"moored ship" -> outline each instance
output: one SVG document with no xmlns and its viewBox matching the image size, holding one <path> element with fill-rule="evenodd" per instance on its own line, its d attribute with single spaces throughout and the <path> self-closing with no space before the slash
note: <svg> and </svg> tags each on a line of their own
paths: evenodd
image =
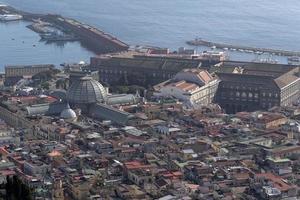
<svg viewBox="0 0 300 200">
<path fill-rule="evenodd" d="M 40 34 L 41 39 L 44 40 L 51 42 L 66 41 L 74 41 L 79 40 L 79 38 L 75 36 L 67 34 L 59 34 L 55 32 L 52 32 L 48 33 Z"/>
<path fill-rule="evenodd" d="M 300 57 L 296 56 L 290 56 L 292 57 L 288 57 L 288 64 L 295 65 L 300 65 Z"/>
<path fill-rule="evenodd" d="M 0 15 L 0 21 L 13 21 L 20 20 L 24 17 L 22 15 L 12 14 L 4 14 Z"/>
</svg>

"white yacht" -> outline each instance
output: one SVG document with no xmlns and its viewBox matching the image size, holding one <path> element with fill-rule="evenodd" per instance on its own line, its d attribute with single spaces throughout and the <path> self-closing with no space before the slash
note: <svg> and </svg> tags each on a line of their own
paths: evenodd
<svg viewBox="0 0 300 200">
<path fill-rule="evenodd" d="M 0 21 L 10 21 L 21 20 L 23 18 L 22 15 L 12 14 L 4 14 L 0 15 Z"/>
</svg>

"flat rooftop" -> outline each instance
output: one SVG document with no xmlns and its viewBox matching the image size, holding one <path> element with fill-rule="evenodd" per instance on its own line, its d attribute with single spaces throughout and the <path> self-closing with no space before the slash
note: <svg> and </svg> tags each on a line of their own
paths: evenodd
<svg viewBox="0 0 300 200">
<path fill-rule="evenodd" d="M 292 65 L 276 64 L 264 63 L 244 62 L 226 61 L 218 64 L 210 68 L 210 73 L 216 73 L 222 81 L 227 81 L 244 82 L 244 83 L 248 82 L 260 84 L 269 84 L 276 83 L 277 87 L 282 88 L 296 81 L 300 78 L 299 73 L 299 67 Z"/>
<path fill-rule="evenodd" d="M 128 52 L 120 54 L 115 54 L 100 56 L 92 57 L 91 62 L 92 64 L 93 59 L 101 59 L 101 64 L 99 64 L 103 66 L 126 67 L 132 68 L 149 69 L 159 69 L 157 70 L 166 69 L 173 70 L 177 72 L 183 69 L 188 68 L 196 68 L 200 66 L 201 64 L 201 60 L 194 59 L 190 59 L 178 57 L 160 56 L 156 56 L 145 54 L 138 53 L 134 52 Z"/>
<path fill-rule="evenodd" d="M 5 66 L 5 69 L 14 68 L 54 68 L 55 66 L 51 64 L 43 64 L 39 65 L 9 65 Z"/>
<path fill-rule="evenodd" d="M 265 63 L 245 62 L 229 61 L 225 61 L 220 63 L 213 67 L 212 66 L 212 70 L 217 72 L 220 73 L 237 73 L 250 75 L 263 76 L 270 76 L 276 78 L 290 71 L 291 70 L 296 68 L 297 66 L 292 65 L 276 64 Z"/>
</svg>

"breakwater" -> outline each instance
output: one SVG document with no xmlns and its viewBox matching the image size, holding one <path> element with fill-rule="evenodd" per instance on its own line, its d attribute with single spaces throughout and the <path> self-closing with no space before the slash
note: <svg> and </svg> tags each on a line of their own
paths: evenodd
<svg viewBox="0 0 300 200">
<path fill-rule="evenodd" d="M 264 53 L 268 53 L 280 56 L 300 56 L 300 52 L 296 51 L 292 51 L 276 49 L 266 48 L 252 47 L 240 45 L 227 44 L 223 43 L 219 43 L 208 41 L 201 39 L 195 39 L 193 40 L 185 42 L 189 45 L 196 46 L 201 46 L 214 47 L 220 49 L 224 49 L 241 51 L 244 52 L 261 54 Z"/>
<path fill-rule="evenodd" d="M 66 33 L 70 33 L 75 36 L 79 38 L 83 45 L 84 46 L 95 53 L 98 54 L 102 53 L 117 52 L 128 50 L 129 46 L 117 38 L 99 29 L 89 25 L 80 22 L 70 18 L 66 18 L 62 16 L 53 14 L 38 14 L 26 12 L 16 9 L 10 6 L 2 6 L 0 9 L 0 14 L 17 14 L 23 16 L 23 20 L 30 21 L 34 23 L 38 21 L 42 21 L 43 22 L 48 23 L 52 26 Z"/>
</svg>

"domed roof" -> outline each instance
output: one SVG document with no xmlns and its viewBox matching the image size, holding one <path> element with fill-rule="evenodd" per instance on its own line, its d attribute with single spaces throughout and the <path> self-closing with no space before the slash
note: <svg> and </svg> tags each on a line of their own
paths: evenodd
<svg viewBox="0 0 300 200">
<path fill-rule="evenodd" d="M 105 102 L 107 97 L 107 94 L 105 89 L 99 82 L 95 80 L 90 77 L 83 77 L 78 80 L 74 80 L 74 81 L 70 87 L 67 92 L 67 98 L 68 102 L 78 104 L 87 104 L 99 102 Z"/>
<path fill-rule="evenodd" d="M 64 119 L 75 119 L 77 116 L 75 112 L 73 112 L 75 111 L 71 109 L 69 105 L 67 105 L 67 107 L 61 112 L 60 117 Z"/>
</svg>

